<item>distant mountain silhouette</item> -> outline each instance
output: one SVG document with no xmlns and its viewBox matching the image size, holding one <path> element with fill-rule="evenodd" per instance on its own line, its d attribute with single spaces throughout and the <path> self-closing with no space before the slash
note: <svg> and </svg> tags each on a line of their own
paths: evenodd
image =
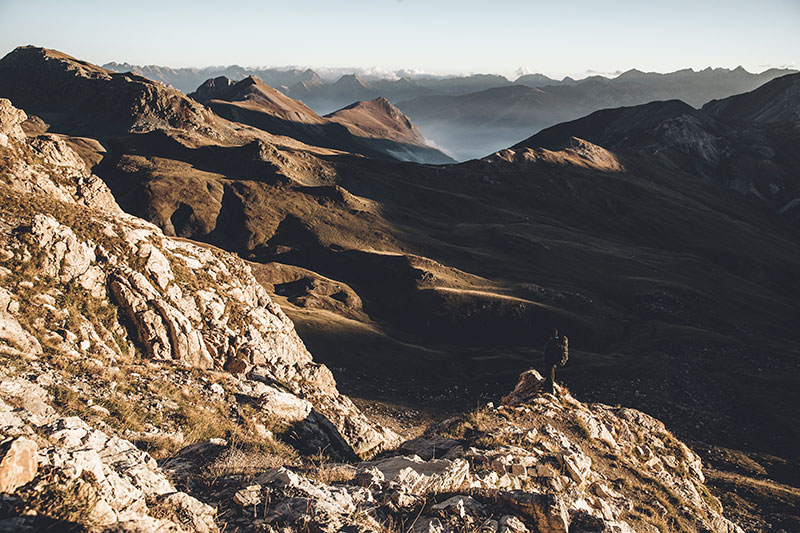
<svg viewBox="0 0 800 533">
<path fill-rule="evenodd" d="M 321 84 L 322 80 L 317 73 L 310 69 L 303 69 L 247 68 L 236 65 L 223 67 L 185 68 L 174 68 L 152 65 L 142 66 L 123 63 L 110 62 L 101 67 L 114 72 L 133 72 L 173 87 L 187 94 L 193 91 L 207 79 L 223 76 L 237 81 L 251 75 L 258 77 L 267 84 L 274 87 L 288 87 L 300 84 L 312 85 L 317 83 Z"/>
<path fill-rule="evenodd" d="M 457 155 L 459 159 L 482 156 L 557 123 L 575 119 L 599 109 L 638 105 L 657 100 L 679 99 L 697 108 L 710 100 L 726 97 L 755 89 L 764 83 L 792 71 L 771 69 L 760 74 L 751 74 L 741 68 L 733 69 L 707 69 L 697 72 L 687 69 L 668 74 L 646 73 L 635 70 L 628 71 L 613 79 L 596 76 L 570 84 L 551 85 L 538 88 L 517 85 L 501 87 L 463 95 L 423 96 L 397 104 L 421 129 L 427 136 Z M 474 132 L 465 136 L 465 131 Z"/>
</svg>

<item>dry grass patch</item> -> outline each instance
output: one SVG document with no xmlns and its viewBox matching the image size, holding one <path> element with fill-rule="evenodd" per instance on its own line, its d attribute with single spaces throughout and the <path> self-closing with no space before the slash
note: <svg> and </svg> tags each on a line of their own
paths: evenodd
<svg viewBox="0 0 800 533">
<path fill-rule="evenodd" d="M 344 464 L 325 464 L 316 468 L 312 468 L 304 472 L 306 477 L 324 484 L 345 483 L 353 480 L 356 474 L 356 470 L 353 466 Z"/>
<path fill-rule="evenodd" d="M 238 446 L 229 448 L 208 465 L 203 475 L 210 484 L 214 484 L 218 479 L 230 476 L 243 477 L 247 479 L 253 478 L 267 470 L 294 464 L 297 459 L 296 452 L 291 448 L 278 445 L 271 450 L 264 446 L 256 445 L 252 446 Z"/>
<path fill-rule="evenodd" d="M 40 519 L 45 519 L 54 521 L 42 530 L 48 531 L 86 531 L 97 522 L 93 512 L 99 500 L 97 485 L 97 480 L 91 472 L 85 471 L 75 479 L 68 479 L 58 476 L 44 474 L 40 482 L 22 487 L 16 494 L 20 499 L 16 508 L 12 510 L 11 516 L 33 515 Z"/>
</svg>

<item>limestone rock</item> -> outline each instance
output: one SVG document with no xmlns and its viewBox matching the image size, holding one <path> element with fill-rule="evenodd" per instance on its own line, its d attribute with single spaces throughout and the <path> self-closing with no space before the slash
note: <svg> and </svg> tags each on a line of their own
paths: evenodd
<svg viewBox="0 0 800 533">
<path fill-rule="evenodd" d="M 3 491 L 16 489 L 23 483 L 29 483 L 33 491 L 47 491 L 49 487 L 69 487 L 89 495 L 86 501 L 93 505 L 86 511 L 92 523 L 119 530 L 127 530 L 134 525 L 144 531 L 154 523 L 169 530 L 184 531 L 182 527 L 168 520 L 159 521 L 148 515 L 148 500 L 171 496 L 165 505 L 173 510 L 181 522 L 195 524 L 185 531 L 203 530 L 209 532 L 218 531 L 213 519 L 213 509 L 188 495 L 177 491 L 150 456 L 128 441 L 93 428 L 77 417 L 63 417 L 47 404 L 25 401 L 29 397 L 47 398 L 48 394 L 37 386 L 21 379 L 5 377 L 0 384 L 0 434 L 18 433 L 39 434 L 46 442 L 39 447 L 31 438 L 17 438 L 9 441 L 0 469 L 0 479 L 4 480 Z M 5 402 L 6 398 L 22 408 L 13 409 Z M 28 409 L 27 405 L 36 406 L 35 410 Z"/>
<path fill-rule="evenodd" d="M 440 458 L 445 455 L 448 451 L 458 444 L 456 440 L 438 436 L 430 438 L 422 437 L 403 442 L 398 448 L 398 452 L 416 455 L 425 460 L 429 460 L 433 458 Z"/>
<path fill-rule="evenodd" d="M 4 288 L 0 287 L 0 343 L 4 344 L 15 353 L 22 354 L 29 357 L 37 355 L 41 353 L 42 349 L 39 341 L 24 329 L 15 316 L 10 310 L 16 308 L 18 305 L 9 292 Z"/>
<path fill-rule="evenodd" d="M 530 369 L 520 375 L 519 381 L 512 392 L 502 398 L 501 403 L 504 405 L 516 405 L 537 395 L 545 381 L 539 372 L 534 369 Z"/>
<path fill-rule="evenodd" d="M 167 510 L 169 518 L 175 523 L 180 524 L 187 532 L 190 531 L 198 533 L 214 533 L 218 531 L 215 519 L 216 513 L 213 507 L 202 503 L 196 499 L 182 492 L 175 492 L 160 497 L 159 504 Z"/>
<path fill-rule="evenodd" d="M 589 474 L 591 466 L 591 458 L 580 452 L 572 452 L 570 453 L 561 455 L 561 459 L 568 474 L 577 483 L 583 483 L 587 478 Z"/>
<path fill-rule="evenodd" d="M 444 511 L 457 514 L 460 518 L 464 518 L 467 514 L 476 515 L 484 510 L 484 506 L 469 496 L 457 495 L 459 496 L 454 496 L 440 503 L 431 506 L 432 510 Z"/>
<path fill-rule="evenodd" d="M 9 139 L 20 141 L 25 140 L 25 134 L 20 124 L 27 119 L 27 115 L 20 109 L 15 108 L 9 100 L 4 98 L 0 98 L 0 146 L 7 147 Z"/>
<path fill-rule="evenodd" d="M 374 468 L 382 473 L 385 480 L 400 491 L 412 494 L 424 494 L 431 491 L 444 492 L 453 492 L 459 490 L 464 484 L 469 474 L 469 463 L 463 459 L 438 459 L 425 461 L 416 456 L 405 457 L 400 456 L 364 463 L 364 469 Z"/>
<path fill-rule="evenodd" d="M 35 441 L 24 437 L 19 437 L 0 443 L 0 492 L 9 493 L 13 492 L 19 487 L 33 480 L 37 472 L 38 462 L 36 454 L 38 447 Z"/>
<path fill-rule="evenodd" d="M 235 502 L 242 507 L 253 506 L 259 505 L 263 500 L 261 493 L 261 485 L 250 485 L 236 492 L 233 497 Z"/>
<path fill-rule="evenodd" d="M 297 516 L 308 513 L 320 531 L 331 532 L 340 531 L 342 527 L 350 521 L 349 517 L 356 511 L 356 505 L 348 491 L 341 487 L 332 487 L 317 483 L 283 468 L 267 471 L 256 479 L 258 483 L 269 487 L 274 491 L 278 491 L 295 496 L 285 500 L 275 508 L 276 515 L 290 516 Z"/>
<path fill-rule="evenodd" d="M 529 529 L 525 525 L 525 524 L 516 517 L 507 515 L 502 517 L 499 522 L 499 533 L 528 533 Z"/>
</svg>

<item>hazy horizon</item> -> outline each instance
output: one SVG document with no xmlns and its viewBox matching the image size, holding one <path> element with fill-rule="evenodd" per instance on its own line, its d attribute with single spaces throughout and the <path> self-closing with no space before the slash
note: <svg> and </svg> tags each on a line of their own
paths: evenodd
<svg viewBox="0 0 800 533">
<path fill-rule="evenodd" d="M 551 76 L 546 73 L 529 70 L 510 73 L 474 71 L 468 71 L 448 74 L 432 72 L 413 72 L 406 69 L 391 70 L 378 67 L 346 67 L 303 65 L 243 65 L 238 63 L 182 67 L 176 67 L 159 64 L 139 64 L 123 61 L 110 61 L 99 65 L 112 63 L 123 64 L 139 67 L 155 67 L 170 68 L 175 70 L 184 69 L 204 70 L 209 69 L 221 69 L 237 67 L 247 70 L 274 69 L 279 71 L 302 70 L 310 69 L 317 73 L 323 80 L 334 81 L 343 75 L 356 74 L 366 80 L 389 79 L 398 79 L 405 76 L 414 79 L 441 79 L 479 75 L 502 76 L 511 82 L 527 74 L 541 74 L 558 81 L 570 76 L 577 81 L 594 76 L 598 76 L 613 79 L 631 70 L 637 70 L 645 73 L 668 74 L 683 70 L 691 70 L 698 72 L 708 69 L 720 69 L 733 70 L 742 66 L 725 67 L 711 66 L 700 68 L 685 67 L 670 71 L 660 72 L 634 67 L 625 71 L 620 70 L 612 72 L 600 72 L 589 69 L 580 74 L 560 76 Z M 762 69 L 753 71 L 745 68 L 750 74 L 760 74 L 772 69 L 800 69 L 799 65 L 779 65 L 766 67 Z"/>
<path fill-rule="evenodd" d="M 769 0 L 756 5 L 746 2 L 691 2 L 683 0 L 666 5 L 621 1 L 601 6 L 581 0 L 565 8 L 546 3 L 500 0 L 488 6 L 476 0 L 463 1 L 455 8 L 443 1 L 395 0 L 353 0 L 335 5 L 315 0 L 301 0 L 291 3 L 232 1 L 222 9 L 212 2 L 139 2 L 134 6 L 122 3 L 89 1 L 78 6 L 46 0 L 34 3 L 17 0 L 0 0 L 0 52 L 4 55 L 20 45 L 31 44 L 55 49 L 97 64 L 115 62 L 176 68 L 237 65 L 281 68 L 301 66 L 318 70 L 365 70 L 432 74 L 442 76 L 491 72 L 512 79 L 524 73 L 541 73 L 555 79 L 598 75 L 612 76 L 631 69 L 664 73 L 684 69 L 743 67 L 751 73 L 774 68 L 797 68 L 800 48 L 800 3 L 787 0 Z"/>
</svg>

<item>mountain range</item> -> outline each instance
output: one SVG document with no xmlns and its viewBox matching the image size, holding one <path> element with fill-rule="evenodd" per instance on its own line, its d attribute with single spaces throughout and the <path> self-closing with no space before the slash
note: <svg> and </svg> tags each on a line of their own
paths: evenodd
<svg viewBox="0 0 800 533">
<path fill-rule="evenodd" d="M 171 69 L 164 67 L 144 67 L 113 63 L 104 67 L 116 71 L 132 71 L 180 89 L 188 94 L 209 77 L 223 75 L 235 81 L 251 74 L 324 115 L 357 101 L 384 97 L 408 115 L 426 137 L 458 160 L 481 157 L 515 143 L 546 127 L 583 116 L 599 109 L 642 104 L 658 100 L 679 99 L 697 108 L 712 100 L 750 91 L 773 79 L 796 71 L 775 68 L 754 74 L 743 69 L 708 68 L 698 71 L 685 69 L 663 74 L 632 69 L 612 78 L 595 75 L 578 80 L 567 77 L 557 81 L 542 74 L 526 74 L 512 81 L 500 75 L 480 74 L 450 77 L 427 77 L 366 80 L 358 74 L 347 74 L 331 82 L 325 82 L 311 70 L 244 69 L 235 65 L 226 69 Z"/>
<path fill-rule="evenodd" d="M 237 65 L 217 67 L 191 68 L 175 68 L 153 65 L 142 66 L 125 63 L 109 62 L 101 67 L 112 72 L 133 72 L 177 89 L 186 94 L 194 91 L 206 80 L 222 76 L 238 81 L 250 76 L 257 77 L 273 87 L 290 87 L 302 83 L 311 84 L 323 84 L 322 80 L 317 73 L 310 69 L 245 68 Z"/>
<path fill-rule="evenodd" d="M 734 70 L 718 69 L 707 69 L 696 72 L 688 69 L 666 74 L 648 73 L 632 70 L 611 79 L 595 76 L 575 83 L 534 87 L 516 84 L 459 95 L 440 95 L 420 96 L 410 100 L 397 102 L 398 107 L 412 118 L 424 134 L 449 151 L 459 160 L 480 157 L 519 141 L 540 130 L 558 123 L 575 119 L 601 109 L 643 104 L 653 101 L 678 99 L 697 108 L 712 100 L 750 91 L 773 79 L 795 71 L 772 69 L 753 75 L 740 67 Z"/>
<path fill-rule="evenodd" d="M 339 388 L 370 414 L 412 409 L 441 421 L 465 405 L 499 400 L 537 360 L 548 331 L 556 325 L 570 337 L 571 361 L 559 377 L 586 400 L 633 407 L 660 418 L 715 467 L 708 483 L 732 517 L 757 529 L 796 528 L 799 471 L 796 453 L 800 339 L 795 326 L 800 294 L 797 213 L 799 73 L 779 76 L 743 94 L 715 100 L 699 109 L 676 99 L 603 110 L 549 128 L 486 157 L 459 164 L 425 165 L 392 156 L 385 143 L 412 146 L 421 139 L 413 124 L 385 99 L 358 103 L 324 117 L 256 79 L 215 78 L 205 83 L 190 97 L 136 74 L 114 73 L 54 51 L 22 47 L 0 60 L 0 94 L 31 117 L 21 123 L 28 137 L 61 140 L 106 185 L 123 211 L 157 226 L 159 247 L 171 250 L 186 239 L 239 255 L 269 296 L 280 305 L 315 358 L 331 367 Z M 574 102 L 586 97 L 586 85 L 615 86 L 615 82 L 589 81 L 576 85 L 498 88 L 501 95 L 534 94 L 547 106 L 557 97 Z M 470 416 L 439 427 L 462 447 L 489 445 L 486 422 Z M 313 398 L 353 449 L 358 440 L 321 393 Z M 632 99 L 645 98 L 648 75 L 621 75 Z M 624 516 L 653 525 L 657 513 L 649 508 Z M 570 408 L 567 400 L 548 403 L 541 416 Z M 343 94 L 365 84 L 353 76 L 338 85 Z M 180 270 L 185 290 L 204 291 Z M 158 350 L 152 336 L 130 342 Z M 567 520 L 583 528 L 576 506 Z M 751 74 L 728 70 L 732 78 L 753 80 Z M 130 264 L 152 263 L 144 252 Z M 230 317 L 245 339 L 247 329 Z M 616 459 L 596 454 L 596 463 Z M 458 450 L 446 460 L 461 460 Z"/>
</svg>

